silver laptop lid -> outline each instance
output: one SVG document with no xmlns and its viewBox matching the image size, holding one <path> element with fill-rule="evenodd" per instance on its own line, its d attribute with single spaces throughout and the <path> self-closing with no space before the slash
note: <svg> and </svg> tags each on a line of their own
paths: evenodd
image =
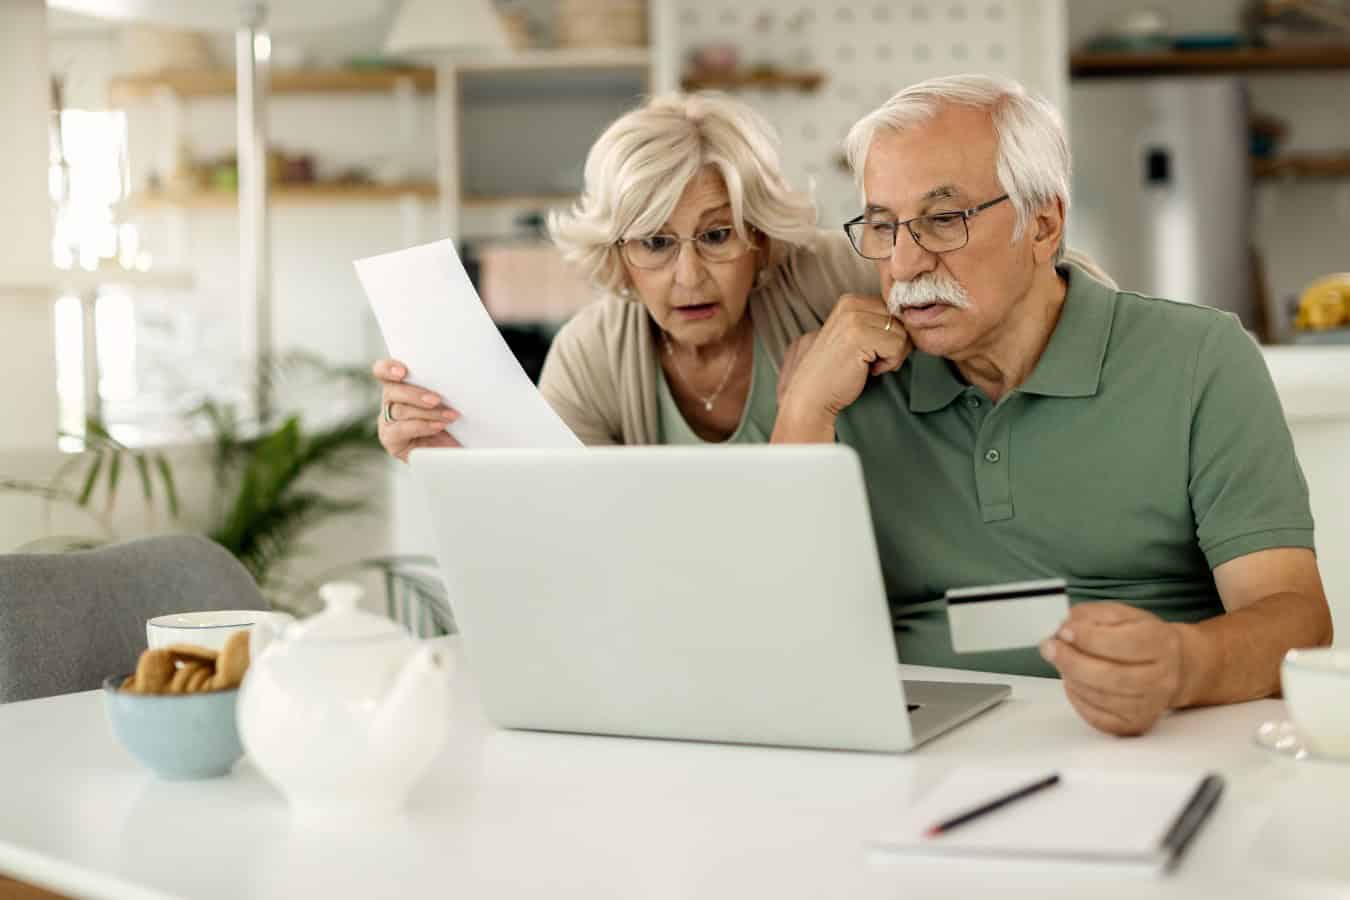
<svg viewBox="0 0 1350 900">
<path fill-rule="evenodd" d="M 488 717 L 499 726 L 626 735 L 879 750 L 907 749 L 912 742 L 860 467 L 854 451 L 842 446 L 762 447 L 598 448 L 575 450 L 415 450 L 410 464 L 434 526 L 438 556 Z"/>
</svg>

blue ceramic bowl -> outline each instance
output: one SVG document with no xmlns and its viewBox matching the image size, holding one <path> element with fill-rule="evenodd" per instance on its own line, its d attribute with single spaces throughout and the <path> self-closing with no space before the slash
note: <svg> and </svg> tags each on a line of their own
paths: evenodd
<svg viewBox="0 0 1350 900">
<path fill-rule="evenodd" d="M 119 690 L 126 676 L 112 676 L 103 683 L 105 706 L 113 731 L 123 746 L 141 763 L 161 777 L 168 779 L 200 779 L 227 775 L 244 753 L 236 725 L 237 690 L 170 695 L 147 695 Z"/>
</svg>

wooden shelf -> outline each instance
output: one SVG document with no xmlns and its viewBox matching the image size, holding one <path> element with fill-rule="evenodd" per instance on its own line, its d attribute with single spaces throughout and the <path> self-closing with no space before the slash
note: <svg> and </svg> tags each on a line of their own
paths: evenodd
<svg viewBox="0 0 1350 900">
<path fill-rule="evenodd" d="M 651 54 L 646 47 L 628 48 L 562 49 L 541 49 L 520 51 L 504 56 L 469 60 L 456 64 L 456 70 L 463 72 L 500 72 L 629 69 L 645 69 L 651 65 Z"/>
<path fill-rule="evenodd" d="M 269 191 L 269 204 L 280 206 L 377 203 L 394 201 L 408 197 L 430 200 L 438 196 L 438 186 L 430 181 L 398 184 L 313 184 L 273 185 Z M 181 208 L 198 209 L 233 208 L 237 206 L 238 195 L 236 191 L 206 188 L 197 190 L 149 192 L 138 195 L 133 200 L 135 207 L 142 210 Z M 464 195 L 462 205 L 468 208 L 547 208 L 567 205 L 575 201 L 576 193 L 500 195 Z"/>
<path fill-rule="evenodd" d="M 107 286 L 173 290 L 189 290 L 194 286 L 195 276 L 187 270 L 172 268 L 155 268 L 148 271 L 130 270 L 109 263 L 97 270 L 42 268 L 0 274 L 0 291 L 12 290 L 45 292 L 67 290 L 81 293 Z"/>
<path fill-rule="evenodd" d="M 1174 51 L 1139 53 L 1109 53 L 1079 52 L 1071 55 L 1070 72 L 1072 78 L 1083 78 L 1228 73 L 1245 72 L 1350 69 L 1350 47 L 1336 48 L 1248 48 L 1207 51 Z"/>
<path fill-rule="evenodd" d="M 526 208 L 555 207 L 568 205 L 576 201 L 578 195 L 574 193 L 561 193 L 557 194 L 515 195 L 488 196 L 484 195 L 466 195 L 462 198 L 461 205 L 467 208 Z"/>
<path fill-rule="evenodd" d="M 436 72 L 431 67 L 357 69 L 353 68 L 274 70 L 269 78 L 271 94 L 391 92 L 402 79 L 410 79 L 417 91 L 425 93 L 435 90 Z M 467 61 L 456 66 L 459 71 L 472 73 L 624 70 L 649 68 L 651 59 L 647 48 L 618 48 L 614 49 L 589 49 L 529 50 L 501 56 Z M 152 97 L 162 88 L 182 97 L 227 96 L 234 94 L 236 85 L 234 69 L 182 70 L 151 75 L 117 76 L 109 82 L 110 105 L 117 106 Z"/>
<path fill-rule="evenodd" d="M 1253 159 L 1254 177 L 1267 179 L 1282 178 L 1335 178 L 1350 177 L 1350 152 L 1338 155 L 1315 155 L 1309 154 L 1291 155 L 1274 159 Z"/>
<path fill-rule="evenodd" d="M 435 71 L 429 68 L 403 69 L 318 69 L 276 70 L 271 73 L 270 90 L 271 94 L 332 92 L 336 93 L 391 92 L 402 79 L 410 79 L 419 92 L 429 92 L 435 88 Z M 147 76 L 117 76 L 109 82 L 110 105 L 119 106 L 135 100 L 149 98 L 162 88 L 182 97 L 227 96 L 234 94 L 236 84 L 234 71 L 230 69 L 214 70 L 183 70 Z"/>
<path fill-rule="evenodd" d="M 400 184 L 303 184 L 275 185 L 270 188 L 268 198 L 270 205 L 318 205 L 386 202 L 407 197 L 434 199 L 438 193 L 437 185 L 429 182 L 413 182 Z M 140 209 L 189 208 L 225 208 L 237 206 L 239 197 L 236 191 L 219 189 L 200 189 L 188 191 L 168 191 L 144 193 L 134 197 L 134 205 Z"/>
<path fill-rule="evenodd" d="M 722 74 L 688 74 L 681 79 L 682 90 L 689 91 L 709 89 L 720 90 L 763 89 L 786 88 L 809 92 L 817 91 L 824 80 L 823 73 L 816 71 L 761 73 L 747 71 Z"/>
</svg>

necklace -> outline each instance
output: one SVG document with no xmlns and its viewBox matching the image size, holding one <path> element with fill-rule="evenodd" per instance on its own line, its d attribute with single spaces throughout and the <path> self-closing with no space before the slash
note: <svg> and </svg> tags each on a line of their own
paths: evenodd
<svg viewBox="0 0 1350 900">
<path fill-rule="evenodd" d="M 738 343 L 721 381 L 713 392 L 705 397 L 696 391 L 684 371 L 678 358 L 674 353 L 673 344 L 668 333 L 662 330 L 666 350 L 672 361 L 680 378 L 702 403 L 706 411 L 712 411 L 716 401 L 726 386 L 738 360 L 740 347 Z"/>
</svg>

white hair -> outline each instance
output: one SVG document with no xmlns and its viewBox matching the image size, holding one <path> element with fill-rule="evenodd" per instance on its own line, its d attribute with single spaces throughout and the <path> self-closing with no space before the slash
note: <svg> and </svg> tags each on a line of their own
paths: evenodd
<svg viewBox="0 0 1350 900">
<path fill-rule="evenodd" d="M 815 236 L 816 208 L 810 194 L 792 189 L 781 174 L 777 136 L 768 122 L 746 105 L 714 91 L 660 96 L 618 118 L 597 140 L 585 161 L 583 194 L 569 212 L 550 214 L 549 229 L 564 258 L 598 286 L 613 291 L 625 286 L 627 278 L 615 243 L 621 239 L 650 236 L 662 229 L 687 186 L 706 165 L 716 168 L 729 194 L 734 229 L 744 238 L 752 241 L 751 227 L 770 238 L 770 255 L 765 265 L 776 265 L 792 246 L 810 246 Z"/>
<path fill-rule="evenodd" d="M 1011 79 L 979 75 L 962 75 L 931 79 L 905 88 L 853 126 L 846 137 L 846 156 L 860 188 L 867 155 L 878 131 L 897 133 L 932 120 L 946 104 L 984 109 L 990 112 L 998 143 L 997 176 L 1003 191 L 1008 194 L 1016 214 L 1015 240 L 1019 238 L 1038 209 L 1056 200 L 1061 201 L 1066 218 L 1069 209 L 1071 157 L 1062 117 L 1050 103 Z M 1054 258 L 1057 263 L 1064 254 L 1063 239 Z"/>
</svg>

